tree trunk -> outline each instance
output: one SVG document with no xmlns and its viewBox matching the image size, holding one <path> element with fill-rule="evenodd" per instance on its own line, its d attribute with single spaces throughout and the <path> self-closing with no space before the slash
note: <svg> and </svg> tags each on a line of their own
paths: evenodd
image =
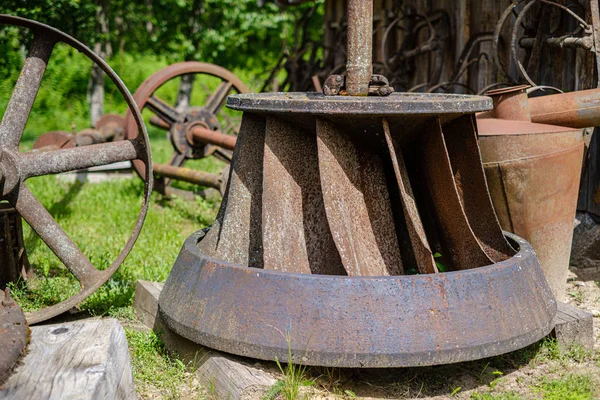
<svg viewBox="0 0 600 400">
<path fill-rule="evenodd" d="M 196 74 L 189 74 L 182 76 L 180 83 L 176 105 L 176 110 L 179 112 L 184 112 L 191 106 L 191 93 Z M 200 23 L 203 11 L 204 1 L 202 0 L 194 0 L 191 5 L 190 16 L 188 23 L 188 34 L 190 38 L 196 38 L 200 30 Z M 185 55 L 185 60 L 188 61 L 195 60 L 197 49 L 197 43 L 191 52 Z"/>
<path fill-rule="evenodd" d="M 191 102 L 191 94 L 193 85 L 195 78 L 195 74 L 188 74 L 181 77 L 176 104 L 176 110 L 181 113 L 186 112 L 190 106 Z"/>
<path fill-rule="evenodd" d="M 90 107 L 90 113 L 91 125 L 93 128 L 104 113 L 104 71 L 95 63 L 92 67 L 88 88 L 88 100 Z M 96 25 L 97 40 L 94 46 L 94 50 L 100 57 L 105 58 L 109 57 L 111 52 L 110 43 L 108 39 L 109 31 L 108 15 L 109 9 L 109 0 L 96 0 L 97 7 L 96 12 L 97 27 Z"/>
</svg>

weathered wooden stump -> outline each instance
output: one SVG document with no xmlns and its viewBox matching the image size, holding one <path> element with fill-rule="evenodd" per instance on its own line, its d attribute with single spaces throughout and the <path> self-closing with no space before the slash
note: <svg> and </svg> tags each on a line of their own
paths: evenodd
<svg viewBox="0 0 600 400">
<path fill-rule="evenodd" d="M 0 391 L 0 399 L 31 399 L 42 400 L 46 399 L 111 400 L 121 400 L 136 399 L 131 365 L 125 333 L 120 324 L 114 319 L 94 319 L 58 324 L 31 327 L 31 341 L 28 349 L 28 353 Z"/>
</svg>

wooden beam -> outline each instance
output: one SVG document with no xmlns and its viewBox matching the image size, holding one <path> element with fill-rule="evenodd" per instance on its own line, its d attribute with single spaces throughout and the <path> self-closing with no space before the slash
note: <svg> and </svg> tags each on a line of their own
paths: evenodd
<svg viewBox="0 0 600 400">
<path fill-rule="evenodd" d="M 177 353 L 184 363 L 192 363 L 196 369 L 195 373 L 199 382 L 209 393 L 213 398 L 233 400 L 253 398 L 260 398 L 278 381 L 269 371 L 275 372 L 276 366 L 272 363 L 261 363 L 261 368 L 256 368 L 257 361 L 242 358 L 205 348 L 182 337 L 169 329 L 161 320 L 158 315 L 158 300 L 164 284 L 155 282 L 137 281 L 133 305 L 139 319 L 148 327 L 157 333 L 169 351 Z"/>
</svg>

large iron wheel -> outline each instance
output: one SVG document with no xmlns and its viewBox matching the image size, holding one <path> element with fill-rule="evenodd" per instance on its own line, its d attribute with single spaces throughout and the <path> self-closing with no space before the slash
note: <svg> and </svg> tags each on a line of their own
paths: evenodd
<svg viewBox="0 0 600 400">
<path fill-rule="evenodd" d="M 34 324 L 60 314 L 75 306 L 93 293 L 113 275 L 131 250 L 139 234 L 148 209 L 152 185 L 150 148 L 147 134 L 141 115 L 133 98 L 121 80 L 105 61 L 76 39 L 54 28 L 34 21 L 7 15 L 0 15 L 0 24 L 11 25 L 27 28 L 34 34 L 32 45 L 0 124 L 0 201 L 8 201 L 76 278 L 81 286 L 78 293 L 64 301 L 26 315 L 28 323 Z M 114 83 L 128 104 L 132 125 L 137 134 L 129 140 L 43 152 L 19 152 L 19 145 L 54 46 L 61 42 L 81 52 L 101 68 Z M 121 252 L 107 269 L 101 271 L 95 267 L 28 188 L 26 182 L 27 178 L 50 175 L 127 160 L 135 160 L 144 175 L 144 197 L 133 231 Z"/>
<path fill-rule="evenodd" d="M 213 155 L 226 162 L 230 162 L 236 134 L 237 128 L 230 126 L 228 130 L 219 120 L 224 116 L 221 111 L 230 92 L 245 93 L 249 91 L 245 84 L 231 72 L 216 65 L 199 62 L 182 62 L 168 66 L 146 79 L 135 92 L 134 98 L 140 110 L 149 109 L 154 115 L 150 120 L 151 124 L 167 131 L 167 136 L 173 147 L 173 153 L 167 166 L 155 164 L 156 185 L 154 189 L 168 195 L 175 194 L 189 198 L 189 192 L 176 189 L 171 186 L 173 179 L 177 179 L 202 184 L 222 191 L 223 185 L 222 174 L 210 174 L 183 168 L 187 160 L 198 159 Z M 182 110 L 162 99 L 157 95 L 157 91 L 168 82 L 187 75 L 194 75 L 196 79 L 201 75 L 207 75 L 220 79 L 218 86 L 207 98 L 204 104 L 200 106 L 191 105 Z M 135 122 L 130 112 L 127 112 L 125 124 L 125 139 L 132 139 L 136 137 Z M 218 138 L 213 143 L 193 138 L 192 131 L 198 128 Z M 133 161 L 135 171 L 143 178 L 147 172 L 139 162 Z"/>
</svg>

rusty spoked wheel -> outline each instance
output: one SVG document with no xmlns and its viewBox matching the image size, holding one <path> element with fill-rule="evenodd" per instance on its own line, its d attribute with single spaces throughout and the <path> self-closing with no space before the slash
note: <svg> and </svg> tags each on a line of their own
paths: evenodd
<svg viewBox="0 0 600 400">
<path fill-rule="evenodd" d="M 133 98 L 121 80 L 106 62 L 79 41 L 52 27 L 33 21 L 12 16 L 0 15 L 0 24 L 11 25 L 27 28 L 35 35 L 30 50 L 0 124 L 0 201 L 8 201 L 69 270 L 80 283 L 80 290 L 73 296 L 62 302 L 26 315 L 28 323 L 34 324 L 60 314 L 75 306 L 89 296 L 111 277 L 131 250 L 139 234 L 148 209 L 152 185 L 150 148 L 147 134 L 141 115 Z M 19 152 L 19 144 L 54 47 L 59 41 L 77 50 L 99 65 L 116 86 L 127 102 L 137 134 L 133 139 L 101 144 L 42 152 Z M 28 178 L 49 175 L 118 162 L 135 159 L 146 173 L 143 202 L 133 230 L 121 252 L 106 270 L 97 270 L 25 184 Z"/>
<path fill-rule="evenodd" d="M 213 155 L 226 162 L 231 162 L 232 151 L 236 142 L 237 129 L 231 127 L 227 130 L 220 120 L 227 117 L 221 111 L 229 94 L 233 92 L 238 93 L 247 93 L 248 89 L 244 83 L 230 71 L 216 65 L 199 62 L 181 62 L 166 67 L 145 80 L 133 95 L 140 110 L 148 109 L 155 115 L 150 118 L 150 124 L 167 131 L 168 138 L 173 147 L 173 153 L 167 165 L 154 164 L 154 171 L 156 178 L 155 190 L 167 195 L 176 194 L 185 198 L 193 197 L 193 193 L 171 187 L 172 180 L 178 180 L 222 190 L 224 188 L 222 174 L 214 174 L 183 168 L 187 160 L 204 158 Z M 171 105 L 157 95 L 157 91 L 170 81 L 193 74 L 196 81 L 202 74 L 220 80 L 215 90 L 206 97 L 204 104 L 197 106 L 191 104 L 185 107 L 178 107 Z M 130 112 L 127 112 L 125 124 L 125 138 L 132 139 L 136 137 L 135 122 Z M 145 177 L 145 170 L 140 163 L 134 161 L 134 168 L 141 177 Z"/>
</svg>

